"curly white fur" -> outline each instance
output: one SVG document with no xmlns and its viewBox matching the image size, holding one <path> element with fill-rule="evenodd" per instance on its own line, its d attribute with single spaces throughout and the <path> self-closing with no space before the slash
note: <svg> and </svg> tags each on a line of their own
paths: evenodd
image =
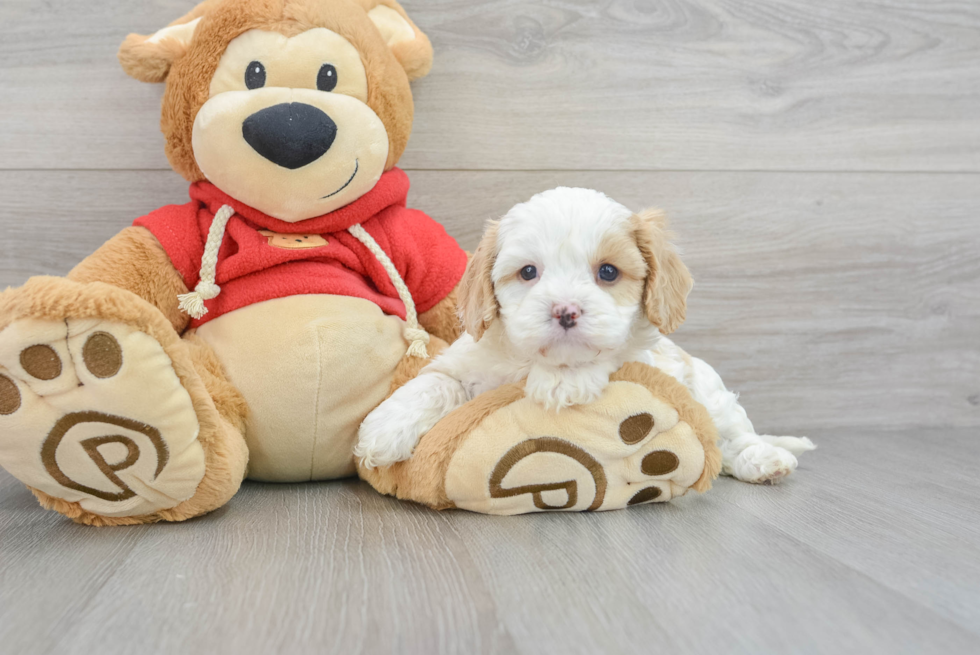
<svg viewBox="0 0 980 655">
<path fill-rule="evenodd" d="M 636 242 L 637 216 L 597 191 L 561 188 L 540 194 L 513 209 L 489 232 L 466 274 L 477 278 L 481 256 L 493 255 L 486 263 L 486 286 L 493 297 L 467 321 L 468 332 L 370 414 L 361 425 L 355 453 L 366 467 L 384 466 L 409 458 L 418 440 L 442 418 L 480 393 L 526 378 L 526 395 L 554 410 L 595 401 L 608 383 L 609 375 L 631 360 L 654 365 L 682 382 L 708 410 L 718 427 L 725 473 L 749 482 L 776 482 L 797 468 L 796 456 L 815 447 L 807 438 L 759 436 L 737 399 L 708 364 L 690 356 L 661 334 L 651 320 L 649 295 L 657 262 L 645 263 Z M 603 263 L 614 263 L 621 275 L 613 285 L 600 279 L 598 269 Z M 571 326 L 560 323 L 561 308 L 574 307 L 577 317 Z M 534 266 L 537 275 L 529 281 L 519 275 L 526 266 Z M 664 243 L 665 251 L 676 257 L 673 247 Z M 653 298 L 656 309 L 669 304 Z M 485 329 L 474 330 L 472 323 L 481 322 Z M 460 298 L 461 306 L 473 298 Z"/>
</svg>

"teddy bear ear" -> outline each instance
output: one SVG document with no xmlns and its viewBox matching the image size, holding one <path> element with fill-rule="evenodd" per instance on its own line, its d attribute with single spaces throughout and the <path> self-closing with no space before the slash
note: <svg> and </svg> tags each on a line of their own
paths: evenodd
<svg viewBox="0 0 980 655">
<path fill-rule="evenodd" d="M 135 34 L 129 34 L 119 49 L 118 58 L 125 72 L 132 77 L 142 82 L 159 83 L 165 80 L 173 63 L 187 51 L 201 17 L 191 20 L 178 22 L 162 29 L 150 36 Z"/>
<path fill-rule="evenodd" d="M 427 36 L 417 28 L 400 5 L 394 0 L 383 0 L 368 12 L 368 16 L 378 29 L 391 50 L 404 69 L 411 81 L 425 76 L 430 71 L 433 59 L 432 46 Z"/>
</svg>

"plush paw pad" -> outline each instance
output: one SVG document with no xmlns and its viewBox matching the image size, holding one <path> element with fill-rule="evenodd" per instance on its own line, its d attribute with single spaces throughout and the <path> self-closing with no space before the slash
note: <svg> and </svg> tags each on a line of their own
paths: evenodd
<svg viewBox="0 0 980 655">
<path fill-rule="evenodd" d="M 507 514 L 554 510 L 579 511 L 617 509 L 638 504 L 667 501 L 686 492 L 700 478 L 705 466 L 705 451 L 692 427 L 680 419 L 676 410 L 639 383 L 612 382 L 599 400 L 586 406 L 572 407 L 555 414 L 525 398 L 495 411 L 468 436 L 450 461 L 446 478 L 446 495 L 457 507 L 486 513 Z"/>
<path fill-rule="evenodd" d="M 197 440 L 199 426 L 190 396 L 180 383 L 169 357 L 152 337 L 130 326 L 88 319 L 59 321 L 23 320 L 0 332 L 0 464 L 22 482 L 53 497 L 80 504 L 86 511 L 106 516 L 136 516 L 172 507 L 192 496 L 204 474 L 204 452 Z"/>
</svg>

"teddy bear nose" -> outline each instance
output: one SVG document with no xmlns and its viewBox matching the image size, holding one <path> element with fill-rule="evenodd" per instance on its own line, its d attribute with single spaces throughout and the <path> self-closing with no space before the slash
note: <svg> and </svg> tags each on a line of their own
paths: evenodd
<svg viewBox="0 0 980 655">
<path fill-rule="evenodd" d="M 291 170 L 299 168 L 315 161 L 328 151 L 336 138 L 337 125 L 326 113 L 311 105 L 300 103 L 282 103 L 261 110 L 251 115 L 243 121 L 242 131 L 244 139 L 261 156 L 278 165 Z"/>
</svg>

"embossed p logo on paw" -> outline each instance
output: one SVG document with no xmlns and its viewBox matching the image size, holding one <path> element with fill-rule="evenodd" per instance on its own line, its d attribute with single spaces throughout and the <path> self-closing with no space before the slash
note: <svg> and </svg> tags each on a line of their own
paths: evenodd
<svg viewBox="0 0 980 655">
<path fill-rule="evenodd" d="M 153 482 L 162 472 L 169 461 L 168 447 L 157 429 L 137 421 L 99 412 L 76 412 L 65 416 L 56 423 L 42 445 L 41 459 L 49 475 L 63 486 L 105 501 L 122 501 L 135 497 L 139 491 L 132 489 L 118 474 L 129 470 L 135 478 Z M 129 434 L 113 434 L 120 429 Z"/>
</svg>

